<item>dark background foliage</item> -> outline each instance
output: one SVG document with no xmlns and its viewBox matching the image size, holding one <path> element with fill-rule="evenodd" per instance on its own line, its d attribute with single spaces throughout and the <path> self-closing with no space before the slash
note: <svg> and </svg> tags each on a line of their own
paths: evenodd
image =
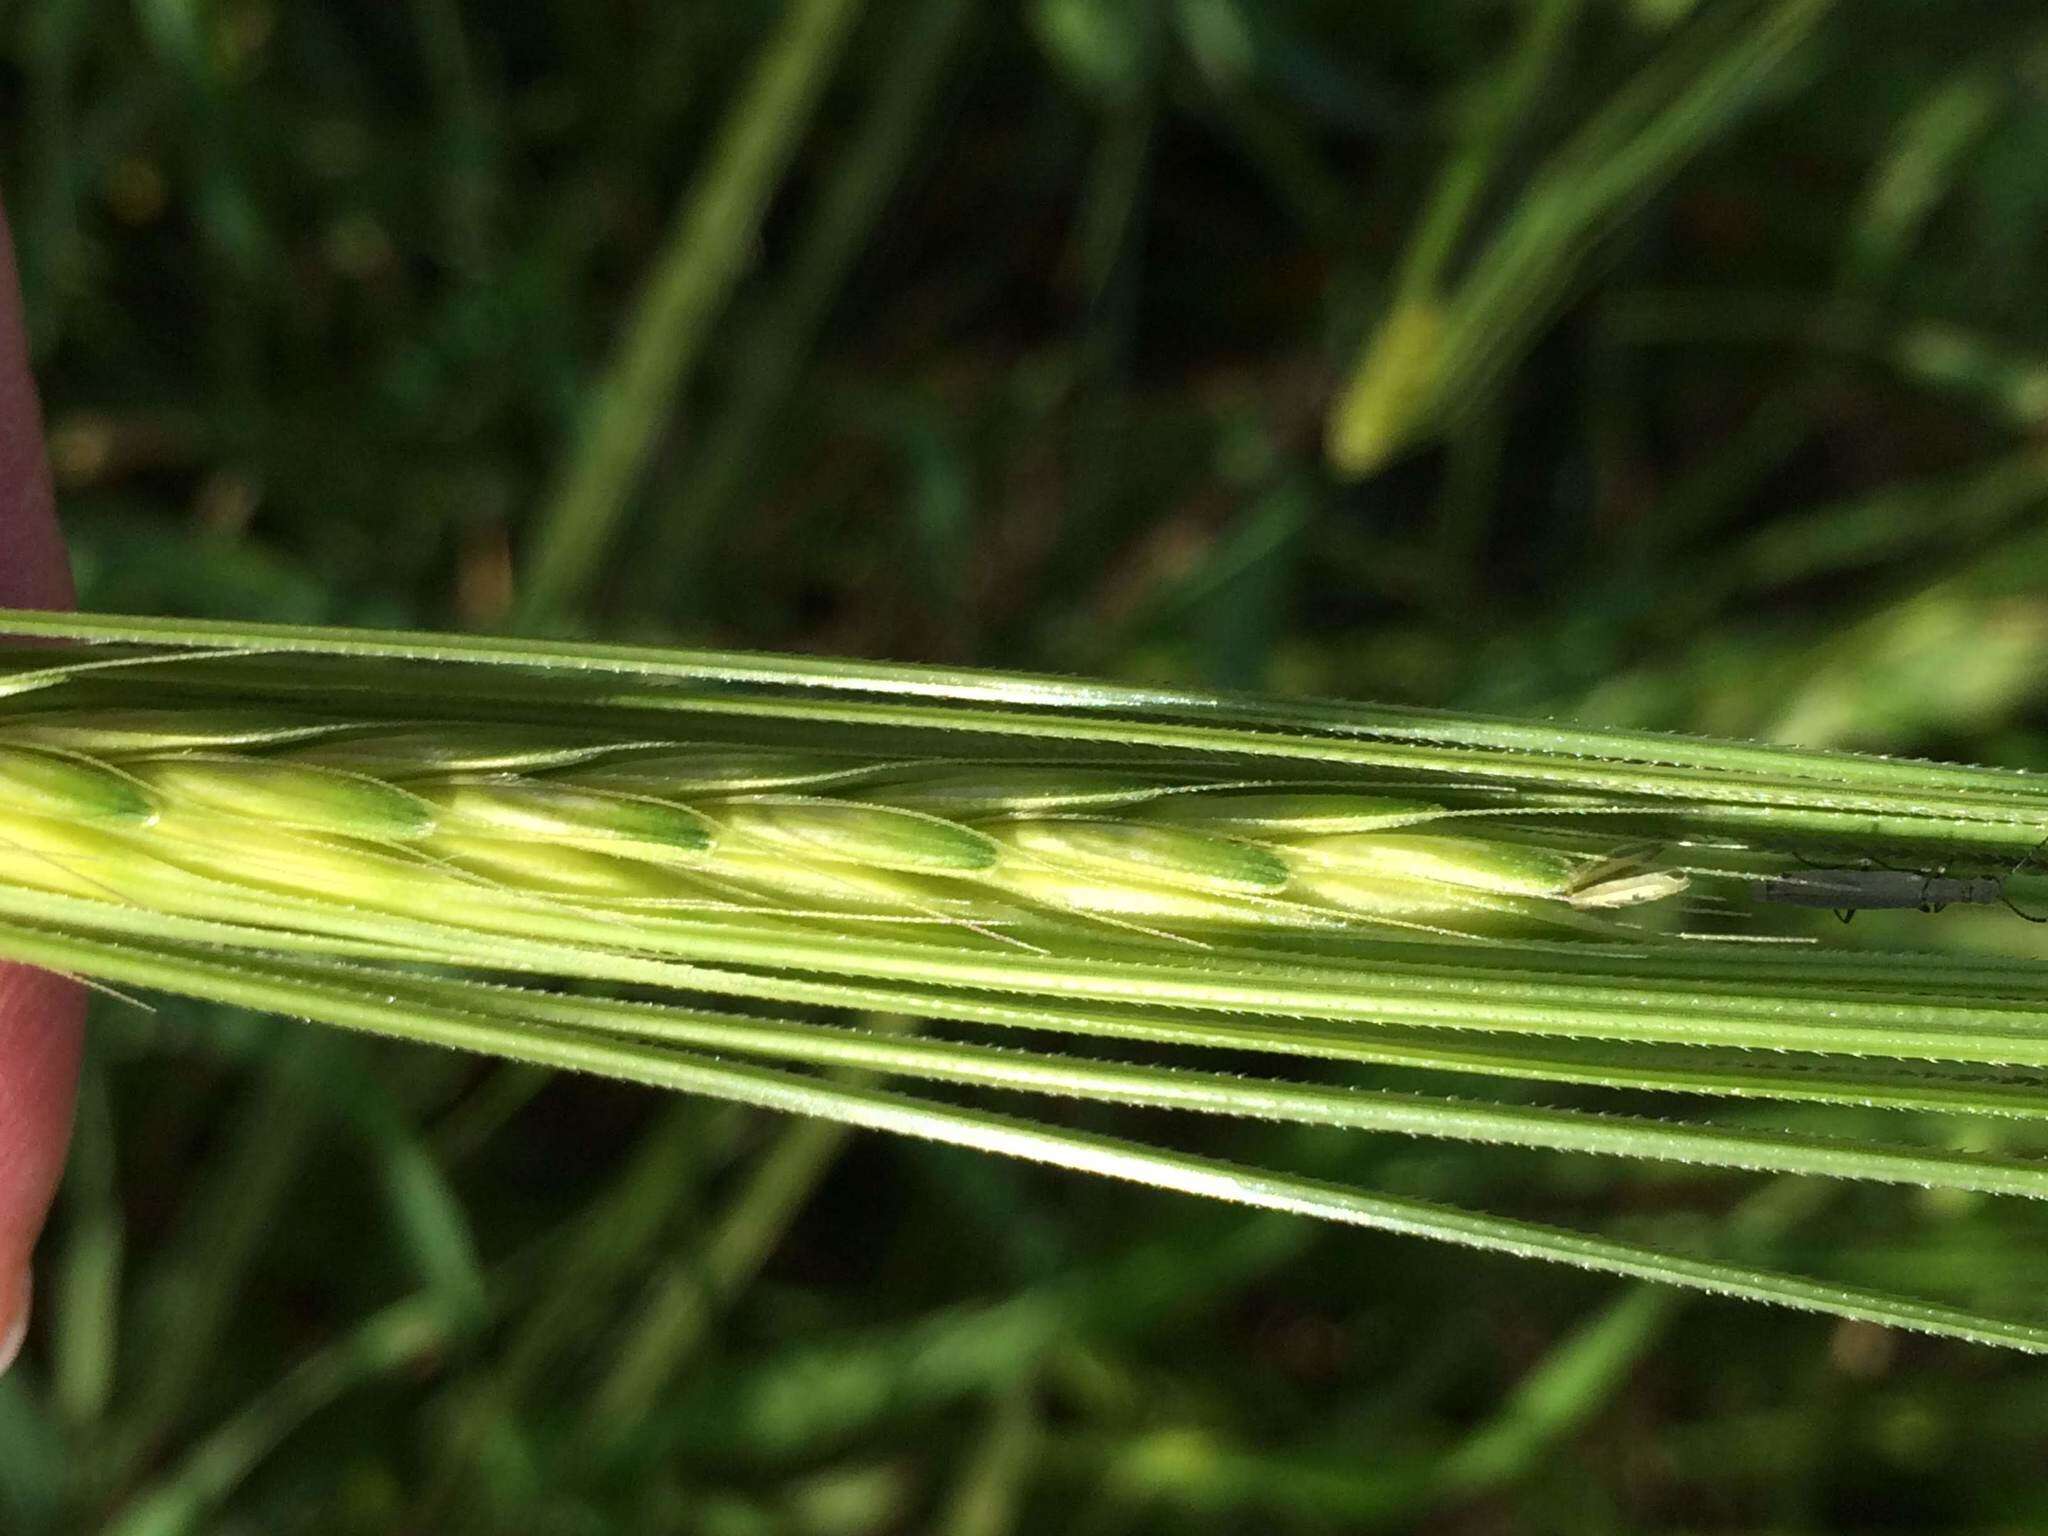
<svg viewBox="0 0 2048 1536">
<path fill-rule="evenodd" d="M 1474 0 L 1363 6 L 1327 0 L 757 0 L 736 4 L 37 0 L 0 20 L 4 166 L 64 514 L 87 606 L 112 611 L 541 631 L 1025 667 L 1527 712 L 2039 765 L 2048 643 L 2048 26 L 2035 6 L 1898 0 Z M 1070 1532 L 2027 1527 L 2042 1519 L 2048 1398 L 2037 1370 L 1982 1352 L 1289 1222 L 208 1011 L 108 1004 L 102 1011 L 30 1361 L 0 1385 L 0 1528 L 11 1531 Z M 1213 1128 L 1203 1136 L 1356 1181 L 1654 1234 L 1723 1219 L 1727 1181 L 1464 1148 Z M 1892 1204 L 1824 1193 L 1772 1253 L 1828 1250 L 1863 1278 L 2031 1302 L 2039 1259 L 1979 1206 L 1927 1204 L 1939 1240 L 1891 1248 Z"/>
</svg>

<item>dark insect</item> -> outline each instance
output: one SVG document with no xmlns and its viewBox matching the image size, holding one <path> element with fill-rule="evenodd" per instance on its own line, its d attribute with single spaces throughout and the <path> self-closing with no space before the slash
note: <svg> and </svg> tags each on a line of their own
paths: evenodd
<svg viewBox="0 0 2048 1536">
<path fill-rule="evenodd" d="M 1882 868 L 1816 868 L 1767 877 L 1752 884 L 1753 899 L 1763 903 L 1830 910 L 1846 924 L 1859 909 L 1917 910 L 1933 914 L 1950 905 L 2003 905 L 2027 921 L 2048 924 L 2048 916 L 2036 916 L 2020 910 L 2006 894 L 2006 884 L 2019 867 L 2004 876 L 1949 877 L 1945 874 Z"/>
</svg>

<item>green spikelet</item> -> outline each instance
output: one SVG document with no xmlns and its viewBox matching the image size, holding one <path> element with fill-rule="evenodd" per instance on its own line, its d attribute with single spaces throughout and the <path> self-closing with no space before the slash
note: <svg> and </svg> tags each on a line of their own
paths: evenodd
<svg viewBox="0 0 2048 1536">
<path fill-rule="evenodd" d="M 169 810 L 206 813 L 249 823 L 384 842 L 416 840 L 432 833 L 438 820 L 433 806 L 402 788 L 359 774 L 296 763 L 212 755 L 140 761 L 126 766 Z"/>
<path fill-rule="evenodd" d="M 703 815 L 671 801 L 586 787 L 581 784 L 507 777 L 418 781 L 409 786 L 414 794 L 433 809 L 441 833 L 507 839 L 527 838 L 553 845 L 573 845 L 656 858 L 698 852 L 711 847 L 714 826 Z"/>
<path fill-rule="evenodd" d="M 0 747 L 0 805 L 23 813 L 83 822 L 145 823 L 155 817 L 158 803 L 136 779 L 77 756 L 23 747 Z"/>
<path fill-rule="evenodd" d="M 1074 872 L 1110 878 L 1137 878 L 1167 886 L 1223 894 L 1242 893 L 1273 894 L 1285 886 L 1290 875 L 1286 863 L 1274 853 L 1248 843 L 1186 829 L 1102 819 L 1047 819 L 998 824 L 990 833 L 1007 850 L 1023 857 L 1009 863 L 1038 862 Z"/>
<path fill-rule="evenodd" d="M 762 849 L 859 866 L 901 871 L 965 873 L 990 869 L 999 857 L 996 844 L 985 834 L 941 818 L 904 810 L 822 798 L 793 796 L 730 801 L 717 807 L 713 817 L 723 833 Z"/>
<path fill-rule="evenodd" d="M 1447 807 L 1424 800 L 1359 794 L 1220 790 L 1183 793 L 1164 797 L 1143 807 L 1141 814 L 1147 819 L 1195 825 L 1236 835 L 1277 837 L 1293 834 L 1327 834 L 1374 831 L 1422 824 L 1448 815 Z"/>
</svg>

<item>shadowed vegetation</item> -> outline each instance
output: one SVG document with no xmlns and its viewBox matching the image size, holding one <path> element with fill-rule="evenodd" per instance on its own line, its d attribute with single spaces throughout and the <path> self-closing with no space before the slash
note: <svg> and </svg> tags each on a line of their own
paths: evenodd
<svg viewBox="0 0 2048 1536">
<path fill-rule="evenodd" d="M 1057 671 L 1747 736 L 2030 769 L 2047 762 L 2048 28 L 2028 7 L 1808 0 L 1536 0 L 1364 7 L 1311 0 L 893 0 L 596 6 L 48 0 L 0 20 L 1 164 L 84 605 L 105 612 L 532 633 Z M 2045 1518 L 2036 1458 L 2048 1397 L 2026 1358 L 1163 1193 L 694 1098 L 332 1032 L 149 994 L 156 1013 L 101 1000 L 70 1182 L 42 1257 L 40 1318 L 24 1367 L 0 1382 L 0 1530 L 13 1531 L 1134 1532 L 2030 1526 Z M 1483 1095 L 1526 1134 L 1595 1107 L 1744 1153 L 1834 1138 L 1912 1143 L 1899 1183 L 1758 1179 L 1724 1169 L 1123 1108 L 1131 1089 L 1031 1108 L 1062 1129 L 1671 1248 L 2038 1318 L 2039 1205 L 1979 1193 L 1984 1168 L 2039 1168 L 2034 1075 L 1841 1071 L 1800 1100 L 1729 1096 L 1731 1082 L 1808 1067 L 1772 1052 L 1707 1053 L 1682 1100 L 1643 1039 L 1525 1043 L 1490 1066 L 1419 1028 L 1383 1039 L 1386 1059 L 1302 1065 L 1309 1084 Z M 1829 942 L 1948 953 L 1926 1000 L 2018 1009 L 1999 968 L 2039 955 L 2039 932 L 2000 910 L 1865 914 Z M 1804 825 L 1772 857 L 2003 874 L 2032 843 L 2019 812 L 1972 844 Z M 877 996 L 829 1088 L 852 1104 L 904 1061 L 967 1070 Z M 1092 1070 L 1184 1058 L 1062 1037 Z M 1725 924 L 1742 887 L 1707 871 L 1690 914 Z M 1225 1075 L 1271 1068 L 1240 1039 L 1202 1059 Z"/>
</svg>

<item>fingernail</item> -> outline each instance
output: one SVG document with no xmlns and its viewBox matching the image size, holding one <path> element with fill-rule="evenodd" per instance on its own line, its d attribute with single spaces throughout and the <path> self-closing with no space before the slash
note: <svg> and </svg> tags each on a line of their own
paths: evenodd
<svg viewBox="0 0 2048 1536">
<path fill-rule="evenodd" d="M 0 1317 L 11 1317 L 0 1336 L 0 1374 L 4 1374 L 17 1359 L 26 1340 L 29 1323 L 33 1284 L 32 1270 L 24 1266 L 8 1300 L 12 1312 L 0 1311 Z"/>
</svg>

